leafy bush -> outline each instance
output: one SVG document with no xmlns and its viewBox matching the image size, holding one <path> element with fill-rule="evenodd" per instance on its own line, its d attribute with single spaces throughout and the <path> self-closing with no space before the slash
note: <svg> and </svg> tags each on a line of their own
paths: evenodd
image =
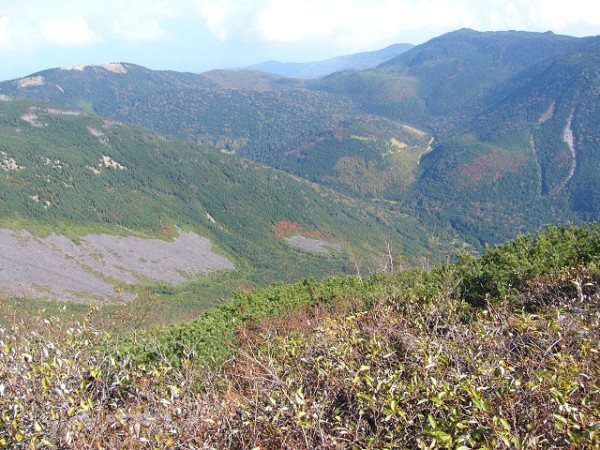
<svg viewBox="0 0 600 450">
<path fill-rule="evenodd" d="M 456 267 L 462 277 L 462 295 L 467 301 L 482 306 L 487 301 L 497 302 L 503 300 L 507 295 L 515 292 L 523 287 L 526 281 L 544 276 L 555 275 L 568 268 L 598 262 L 600 257 L 600 230 L 597 224 L 589 224 L 580 227 L 572 225 L 562 226 L 547 226 L 538 236 L 522 235 L 511 241 L 493 248 L 487 247 L 485 253 L 479 258 L 473 258 L 463 254 L 460 262 Z"/>
<path fill-rule="evenodd" d="M 400 313 L 394 299 L 371 310 L 339 318 L 327 317 L 313 330 L 282 335 L 268 325 L 261 343 L 246 345 L 227 374 L 234 388 L 232 410 L 215 426 L 214 445 L 230 448 L 511 448 L 596 448 L 600 431 L 599 387 L 596 376 L 600 361 L 598 357 L 598 316 L 567 313 L 561 318 L 551 308 L 536 315 L 512 311 L 505 306 L 474 312 L 468 304 L 439 297 L 428 301 L 404 302 Z M 591 312 L 598 309 L 597 293 L 588 306 Z"/>
</svg>

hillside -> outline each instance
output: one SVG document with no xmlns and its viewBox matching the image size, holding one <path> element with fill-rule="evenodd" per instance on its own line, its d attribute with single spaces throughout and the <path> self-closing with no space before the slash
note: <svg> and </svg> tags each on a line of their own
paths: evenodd
<svg viewBox="0 0 600 450">
<path fill-rule="evenodd" d="M 450 226 L 475 245 L 502 241 L 515 232 L 526 232 L 547 223 L 568 220 L 599 220 L 595 204 L 598 157 L 597 144 L 599 119 L 595 105 L 598 99 L 598 38 L 574 38 L 545 33 L 497 32 L 480 33 L 470 30 L 460 30 L 431 40 L 383 64 L 375 71 L 339 73 L 314 82 L 313 87 L 326 92 L 349 97 L 365 111 L 417 125 L 435 138 L 433 149 L 422 157 L 412 185 L 399 196 L 387 190 L 384 197 L 397 201 L 431 224 Z"/>
<path fill-rule="evenodd" d="M 308 79 L 318 78 L 329 75 L 335 72 L 346 70 L 362 70 L 374 68 L 380 64 L 397 56 L 413 47 L 413 44 L 393 44 L 383 49 L 340 56 L 321 61 L 302 63 L 269 61 L 243 68 L 242 70 L 255 70 L 293 78 Z"/>
<path fill-rule="evenodd" d="M 479 32 L 467 29 L 462 29 L 433 39 L 413 50 L 384 63 L 378 68 L 382 71 L 400 76 L 415 77 L 419 80 L 419 97 L 425 104 L 429 115 L 437 117 L 459 112 L 468 107 L 483 93 L 508 80 L 527 68 L 547 58 L 554 58 L 577 50 L 589 40 L 557 35 L 552 33 L 510 32 Z"/>
<path fill-rule="evenodd" d="M 542 61 L 577 51 L 592 39 L 555 35 L 551 33 L 539 33 L 508 31 L 504 32 L 478 32 L 467 28 L 437 37 L 381 64 L 377 69 L 360 73 L 350 71 L 337 74 L 310 83 L 317 89 L 346 95 L 359 103 L 366 111 L 399 120 L 408 120 L 415 124 L 432 130 L 439 139 L 447 137 L 453 131 L 449 126 L 471 117 L 474 107 L 485 93 L 505 83 L 510 84 L 509 80 L 526 69 Z"/>
<path fill-rule="evenodd" d="M 276 286 L 249 294 L 244 292 L 192 322 L 148 333 L 123 333 L 114 323 L 90 312 L 83 321 L 72 323 L 66 318 L 47 318 L 41 327 L 36 319 L 6 315 L 0 351 L 0 370 L 4 374 L 0 399 L 0 444 L 5 448 L 51 447 L 82 448 L 86 447 L 263 449 L 364 448 L 520 448 L 524 449 L 557 448 L 598 449 L 600 427 L 599 345 L 600 339 L 600 232 L 597 225 L 549 227 L 537 236 L 524 236 L 486 251 L 479 259 L 463 255 L 457 262 L 432 268 L 360 278 L 331 279 Z M 145 312 L 138 308 L 127 323 L 135 323 Z"/>
<path fill-rule="evenodd" d="M 130 101 L 136 97 L 163 90 L 165 85 L 177 89 L 198 89 L 217 86 L 217 84 L 201 75 L 167 71 L 153 71 L 134 64 L 120 63 L 112 63 L 64 68 L 49 69 L 18 80 L 0 83 L 2 92 L 10 95 L 18 93 L 21 97 L 48 101 L 58 104 L 69 104 L 90 113 L 94 112 L 106 116 L 111 116 L 110 112 L 116 104 Z"/>
<path fill-rule="evenodd" d="M 125 63 L 118 66 L 90 67 L 80 70 L 52 70 L 0 84 L 2 94 L 46 99 L 76 107 L 83 107 L 116 120 L 138 124 L 197 143 L 206 148 L 235 154 L 279 169 L 362 200 L 372 201 L 417 217 L 432 228 L 458 234 L 474 246 L 503 241 L 516 233 L 535 230 L 544 224 L 565 221 L 598 220 L 598 127 L 597 104 L 598 39 L 512 31 L 482 33 L 466 29 L 448 33 L 415 47 L 371 70 L 344 70 L 316 80 L 300 80 L 262 73 L 217 71 L 199 75 L 155 72 Z"/>
<path fill-rule="evenodd" d="M 318 277 L 376 267 L 386 258 L 388 241 L 394 252 L 412 257 L 431 256 L 437 251 L 419 223 L 414 219 L 354 200 L 263 166 L 149 131 L 71 109 L 3 97 L 0 108 L 0 227 L 29 230 L 37 237 L 19 232 L 1 233 L 4 249 L 0 279 L 2 286 L 30 283 L 18 293 L 33 289 L 37 296 L 63 297 L 43 281 L 22 278 L 36 267 L 35 276 L 54 268 L 45 278 L 55 277 L 52 285 L 71 286 L 74 279 L 78 279 L 68 296 L 88 298 L 86 280 L 104 283 L 100 298 L 106 295 L 110 285 L 129 292 L 135 285 L 144 284 L 156 292 L 207 303 L 202 294 L 212 293 L 214 302 L 223 294 L 222 290 L 214 291 L 203 275 L 218 269 L 236 269 L 216 274 L 215 285 L 229 292 L 237 287 L 296 280 L 309 275 Z M 165 238 L 179 255 L 180 265 L 188 258 L 191 262 L 171 268 L 172 276 L 166 276 L 166 260 L 170 247 L 160 244 Z M 122 249 L 131 247 L 140 249 L 139 255 L 131 259 Z M 180 290 L 169 287 L 174 278 L 184 283 Z M 203 262 L 195 260 L 190 251 L 203 256 Z M 64 273 L 58 267 L 71 267 Z"/>
<path fill-rule="evenodd" d="M 468 119 L 455 125 L 452 138 L 441 141 L 433 151 L 423 157 L 420 174 L 409 195 L 416 208 L 439 211 L 443 204 L 446 210 L 438 213 L 464 235 L 480 236 L 481 241 L 493 242 L 507 238 L 511 230 L 523 231 L 557 220 L 598 220 L 597 197 L 600 154 L 598 146 L 598 125 L 600 120 L 597 109 L 600 80 L 593 75 L 600 67 L 600 39 L 586 39 L 577 51 L 544 60 L 529 67 L 485 94 L 472 109 L 477 112 Z"/>
</svg>

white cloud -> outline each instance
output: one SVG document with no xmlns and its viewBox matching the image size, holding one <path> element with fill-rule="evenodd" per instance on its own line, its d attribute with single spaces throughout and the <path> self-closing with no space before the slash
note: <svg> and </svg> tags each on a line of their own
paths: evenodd
<svg viewBox="0 0 600 450">
<path fill-rule="evenodd" d="M 267 41 L 282 42 L 300 42 L 310 40 L 326 40 L 345 45 L 356 43 L 369 44 L 375 42 L 388 41 L 400 32 L 418 29 L 430 29 L 442 26 L 455 27 L 461 23 L 472 22 L 471 13 L 460 4 L 451 5 L 441 0 L 432 0 L 419 2 L 384 0 L 368 2 L 357 0 L 331 0 L 327 1 L 304 0 L 300 1 L 274 1 L 266 8 L 257 14 L 254 26 L 261 38 Z"/>
<path fill-rule="evenodd" d="M 433 30 L 437 28 L 448 30 L 465 26 L 475 26 L 477 21 L 470 5 L 466 0 L 428 0 L 424 1 L 406 0 L 266 0 L 252 2 L 236 0 L 198 0 L 199 9 L 209 28 L 216 36 L 222 39 L 234 36 L 238 37 L 257 38 L 265 42 L 296 43 L 311 41 L 327 41 L 338 45 L 361 46 L 383 42 L 389 42 L 399 35 L 414 30 Z"/>
<path fill-rule="evenodd" d="M 116 35 L 121 37 L 130 43 L 153 42 L 159 41 L 170 35 L 161 25 L 157 19 L 151 18 L 147 19 L 129 16 L 121 18 L 113 23 L 112 30 Z"/>
<path fill-rule="evenodd" d="M 176 2 L 164 0 L 137 0 L 125 2 L 117 0 L 112 0 L 113 7 L 110 12 L 105 14 L 106 20 L 112 24 L 111 31 L 118 36 L 125 38 L 129 43 L 154 42 L 167 38 L 172 35 L 165 23 L 177 19 L 188 16 L 190 11 L 194 12 L 194 5 L 191 0 L 180 0 Z"/>
<path fill-rule="evenodd" d="M 50 8 L 45 0 L 20 0 L 15 2 L 0 4 L 0 50 L 30 50 L 50 46 L 68 47 L 79 46 L 106 40 L 112 35 L 129 42 L 153 42 L 169 37 L 168 29 L 162 22 L 183 17 L 195 10 L 194 0 L 181 0 L 176 2 L 165 0 L 131 0 L 127 2 L 120 0 L 89 1 L 73 0 L 55 0 Z"/>
<path fill-rule="evenodd" d="M 8 47 L 10 43 L 9 21 L 7 17 L 0 17 L 0 49 Z"/>
<path fill-rule="evenodd" d="M 0 1 L 0 51 L 23 51 L 55 46 L 66 47 L 81 46 L 100 41 L 111 42 L 115 39 L 129 43 L 157 42 L 183 34 L 180 19 L 186 20 L 185 26 L 189 26 L 191 20 L 197 19 L 199 28 L 207 29 L 219 39 L 255 41 L 266 43 L 303 43 L 351 49 L 365 49 L 396 42 L 417 42 L 458 28 L 467 27 L 484 30 L 519 29 L 537 31 L 549 30 L 571 34 L 600 32 L 600 3 L 587 0 L 302 0 L 131 0 L 125 2 L 121 0 L 54 0 L 50 8 L 45 0 Z"/>
<path fill-rule="evenodd" d="M 530 17 L 532 22 L 538 27 L 545 27 L 559 31 L 581 24 L 596 27 L 600 27 L 600 4 L 586 0 L 581 0 L 559 1 L 554 0 L 545 2 L 537 1 L 538 7 L 535 11 L 530 11 Z"/>
<path fill-rule="evenodd" d="M 101 41 L 100 36 L 93 31 L 83 17 L 79 16 L 70 16 L 46 21 L 41 24 L 41 29 L 42 35 L 47 43 L 63 47 L 78 46 Z"/>
<path fill-rule="evenodd" d="M 211 32 L 218 38 L 223 40 L 233 36 L 247 35 L 249 29 L 248 25 L 254 15 L 264 7 L 265 3 L 263 0 L 258 1 L 244 0 L 196 0 L 197 9 Z"/>
<path fill-rule="evenodd" d="M 518 29 L 539 31 L 552 30 L 558 32 L 572 30 L 579 25 L 586 27 L 600 27 L 600 4 L 590 4 L 589 0 L 538 0 L 522 1 L 488 0 L 484 1 L 458 0 L 265 0 L 250 2 L 243 0 L 198 0 L 199 10 L 210 30 L 219 38 L 239 37 L 256 38 L 266 42 L 293 43 L 320 41 L 349 46 L 366 46 L 379 43 L 387 43 L 417 34 L 431 36 L 464 27 L 486 30 Z"/>
<path fill-rule="evenodd" d="M 15 31 L 9 18 L 0 16 L 0 50 L 13 50 L 16 46 L 17 38 L 16 40 Z"/>
</svg>

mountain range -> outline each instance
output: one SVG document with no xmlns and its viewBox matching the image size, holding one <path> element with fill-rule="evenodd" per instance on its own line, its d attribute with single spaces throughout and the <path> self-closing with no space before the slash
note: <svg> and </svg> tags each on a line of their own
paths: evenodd
<svg viewBox="0 0 600 450">
<path fill-rule="evenodd" d="M 5 100 L 19 97 L 61 105 L 85 113 L 84 117 L 130 123 L 187 141 L 163 153 L 197 155 L 236 166 L 249 164 L 248 159 L 307 180 L 305 192 L 327 192 L 343 205 L 353 204 L 356 209 L 371 208 L 373 221 L 385 215 L 366 242 L 362 231 L 352 231 L 352 245 L 365 245 L 373 250 L 387 227 L 411 231 L 410 244 L 402 237 L 403 253 L 412 254 L 432 252 L 426 237 L 434 233 L 455 236 L 477 248 L 553 222 L 598 220 L 600 212 L 600 165 L 598 96 L 600 92 L 600 37 L 576 38 L 549 33 L 507 32 L 479 32 L 463 29 L 437 37 L 366 70 L 345 70 L 314 79 L 292 78 L 253 70 L 208 72 L 201 74 L 154 71 L 129 63 L 119 63 L 46 70 L 20 79 L 0 83 L 0 94 Z M 349 213 L 328 211 L 331 217 L 320 222 L 292 206 L 307 195 L 282 185 L 280 202 L 286 213 L 261 217 L 263 233 L 280 221 L 302 224 L 303 229 L 333 231 L 337 219 Z M 301 180 L 252 165 L 269 180 L 277 179 L 296 184 Z M 243 188 L 247 201 L 262 211 L 257 199 L 263 194 Z M 203 198 L 204 212 L 226 210 Z M 126 166 L 135 164 L 124 149 L 118 156 Z M 170 221 L 179 226 L 192 226 L 192 219 Z M 244 220 L 251 222 L 256 210 L 247 209 Z M 183 184 L 199 186 L 190 173 Z M 36 102 L 20 108 L 50 108 Z M 357 216 L 351 216 L 356 228 L 365 226 Z M 24 105 L 21 101 L 3 101 L 2 105 Z M 5 157 L 19 159 L 4 146 Z M 174 184 L 169 191 L 175 197 L 181 196 Z M 211 191 L 222 198 L 226 188 Z M 157 222 L 142 228 L 157 231 Z M 283 252 L 276 265 L 288 260 Z M 30 114 L 22 110 L 11 117 Z M 250 234 L 245 245 L 252 246 Z"/>
</svg>

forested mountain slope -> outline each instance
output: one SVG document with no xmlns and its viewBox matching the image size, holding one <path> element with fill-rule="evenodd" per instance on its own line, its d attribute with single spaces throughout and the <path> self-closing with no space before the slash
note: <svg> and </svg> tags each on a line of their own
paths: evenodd
<svg viewBox="0 0 600 450">
<path fill-rule="evenodd" d="M 463 234 L 480 236 L 482 241 L 494 241 L 506 238 L 511 229 L 523 231 L 557 220 L 599 220 L 598 206 L 600 163 L 599 131 L 600 117 L 597 106 L 600 92 L 600 39 L 587 39 L 578 50 L 540 61 L 484 94 L 473 106 L 474 114 L 464 121 L 455 123 L 452 137 L 439 142 L 435 149 L 422 159 L 421 173 L 407 198 L 421 209 L 440 211 L 439 215 L 452 222 Z"/>
<path fill-rule="evenodd" d="M 363 113 L 353 100 L 346 97 L 305 88 L 305 82 L 254 72 L 212 71 L 202 75 L 182 74 L 179 80 L 173 72 L 156 72 L 133 65 L 121 64 L 44 71 L 26 78 L 0 84 L 1 93 L 42 99 L 84 108 L 113 119 L 137 124 L 195 142 L 205 147 L 238 154 L 320 183 L 335 186 L 348 193 L 380 197 L 388 188 L 399 195 L 414 177 L 413 172 L 421 154 L 428 150 L 430 135 L 386 118 Z"/>
<path fill-rule="evenodd" d="M 315 88 L 349 97 L 370 112 L 420 125 L 435 137 L 434 149 L 422 157 L 413 185 L 399 196 L 387 190 L 387 196 L 409 206 L 423 218 L 442 226 L 449 224 L 471 242 L 496 242 L 508 238 L 513 231 L 525 232 L 546 223 L 564 220 L 598 220 L 597 200 L 600 156 L 597 146 L 600 120 L 596 105 L 599 99 L 598 76 L 600 69 L 598 38 L 574 38 L 546 33 L 501 32 L 481 33 L 470 30 L 460 30 L 431 40 L 383 64 L 376 70 L 359 73 L 343 72 L 314 82 Z"/>
<path fill-rule="evenodd" d="M 65 234 L 76 240 L 91 232 L 171 238 L 181 229 L 194 232 L 209 239 L 220 253 L 230 259 L 236 270 L 233 278 L 239 282 L 262 283 L 296 279 L 309 275 L 320 276 L 377 266 L 386 256 L 388 242 L 397 254 L 431 256 L 434 249 L 421 225 L 414 219 L 351 199 L 275 170 L 225 154 L 208 151 L 195 145 L 149 131 L 71 109 L 3 97 L 0 104 L 0 224 L 14 229 L 27 229 L 41 235 L 52 233 Z"/>
</svg>

